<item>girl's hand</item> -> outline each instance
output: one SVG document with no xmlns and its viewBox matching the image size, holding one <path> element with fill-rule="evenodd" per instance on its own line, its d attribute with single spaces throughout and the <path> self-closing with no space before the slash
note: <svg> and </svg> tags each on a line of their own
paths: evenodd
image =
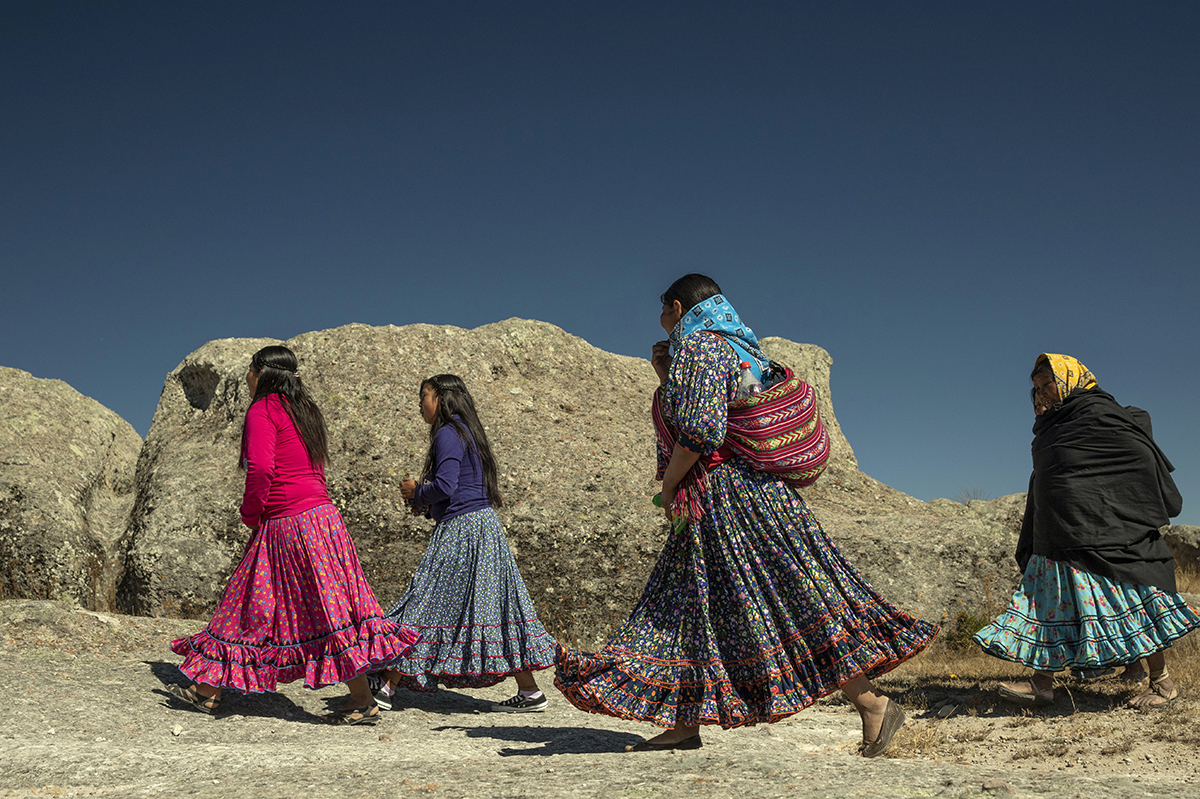
<svg viewBox="0 0 1200 799">
<path fill-rule="evenodd" d="M 652 352 L 651 363 L 660 380 L 660 384 L 665 384 L 668 380 L 672 359 L 670 352 L 670 341 L 658 341 L 653 345 Z"/>
<path fill-rule="evenodd" d="M 405 478 L 400 485 L 400 490 L 403 498 L 407 501 L 413 500 L 417 486 L 416 481 L 411 478 Z"/>
</svg>

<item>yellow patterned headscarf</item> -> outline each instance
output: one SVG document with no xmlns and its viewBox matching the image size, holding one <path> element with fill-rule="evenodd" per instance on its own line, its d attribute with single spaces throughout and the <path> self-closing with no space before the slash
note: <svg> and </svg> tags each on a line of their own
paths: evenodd
<svg viewBox="0 0 1200 799">
<path fill-rule="evenodd" d="M 1060 399 L 1065 399 L 1075 388 L 1088 389 L 1097 387 L 1097 382 L 1093 374 L 1079 361 L 1073 357 L 1059 354 L 1041 353 L 1035 361 L 1035 371 L 1043 362 L 1048 361 L 1051 367 L 1059 393 Z"/>
</svg>

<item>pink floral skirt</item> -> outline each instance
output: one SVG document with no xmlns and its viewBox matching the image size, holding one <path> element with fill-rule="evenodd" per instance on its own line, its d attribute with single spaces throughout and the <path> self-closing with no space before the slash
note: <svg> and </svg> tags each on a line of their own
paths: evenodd
<svg viewBox="0 0 1200 799">
<path fill-rule="evenodd" d="M 267 520 L 254 535 L 224 591 L 216 611 L 203 632 L 171 642 L 171 650 L 185 658 L 180 670 L 193 681 L 248 692 L 276 691 L 277 684 L 303 679 L 308 688 L 318 688 L 349 680 L 406 654 L 417 638 L 414 631 L 402 628 L 384 615 L 364 575 L 353 542 L 336 507 L 326 503 L 295 515 Z"/>
</svg>

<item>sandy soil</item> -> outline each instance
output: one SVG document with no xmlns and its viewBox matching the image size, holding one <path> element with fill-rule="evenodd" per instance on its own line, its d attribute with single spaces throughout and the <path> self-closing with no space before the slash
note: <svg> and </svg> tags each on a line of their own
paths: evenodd
<svg viewBox="0 0 1200 799">
<path fill-rule="evenodd" d="M 1129 692 L 1113 682 L 1074 687 L 1046 712 L 1021 711 L 994 702 L 994 682 L 921 675 L 919 664 L 899 670 L 884 685 L 906 708 L 911 719 L 887 757 L 867 762 L 853 755 L 860 735 L 856 716 L 845 702 L 829 699 L 781 724 L 729 731 L 705 728 L 703 749 L 693 752 L 625 754 L 622 748 L 653 732 L 648 726 L 577 712 L 552 690 L 546 713 L 518 715 L 487 713 L 488 702 L 508 697 L 512 684 L 484 690 L 401 695 L 404 705 L 372 727 L 334 728 L 320 723 L 319 715 L 341 701 L 344 689 L 307 690 L 293 683 L 277 694 L 246 696 L 227 693 L 220 716 L 210 717 L 172 705 L 163 686 L 182 680 L 166 641 L 200 628 L 197 622 L 94 614 L 56 603 L 15 600 L 0 605 L 0 797 L 57 796 L 251 796 L 610 797 L 917 796 L 1194 797 L 1200 780 L 1199 710 L 1189 691 L 1169 710 L 1150 714 L 1117 709 Z"/>
</svg>

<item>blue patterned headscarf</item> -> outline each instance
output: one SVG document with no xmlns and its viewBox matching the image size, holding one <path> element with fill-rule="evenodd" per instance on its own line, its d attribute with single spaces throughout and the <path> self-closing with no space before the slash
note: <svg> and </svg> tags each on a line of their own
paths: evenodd
<svg viewBox="0 0 1200 799">
<path fill-rule="evenodd" d="M 755 371 L 760 380 L 769 368 L 769 359 L 761 349 L 757 338 L 751 329 L 742 323 L 735 309 L 722 294 L 717 294 L 699 303 L 686 312 L 670 334 L 670 342 L 678 350 L 685 338 L 699 331 L 718 332 L 733 345 L 739 356 L 749 355 L 752 362 L 757 361 Z"/>
</svg>

